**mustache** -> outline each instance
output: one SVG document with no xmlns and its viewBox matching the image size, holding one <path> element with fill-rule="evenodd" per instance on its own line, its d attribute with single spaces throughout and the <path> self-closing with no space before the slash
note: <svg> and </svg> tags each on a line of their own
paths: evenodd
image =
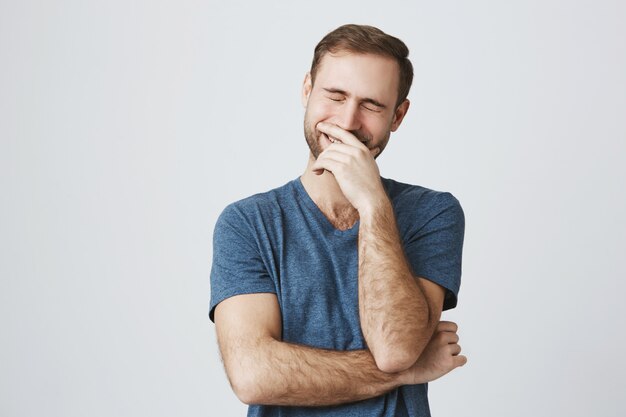
<svg viewBox="0 0 626 417">
<path fill-rule="evenodd" d="M 350 131 L 359 141 L 364 142 L 368 142 L 372 140 L 373 139 L 371 136 L 361 132 L 357 131 Z"/>
</svg>

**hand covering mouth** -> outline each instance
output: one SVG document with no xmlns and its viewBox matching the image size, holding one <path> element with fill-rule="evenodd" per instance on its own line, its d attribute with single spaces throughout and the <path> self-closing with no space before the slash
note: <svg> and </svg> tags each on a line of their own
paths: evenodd
<svg viewBox="0 0 626 417">
<path fill-rule="evenodd" d="M 328 135 L 324 133 L 321 134 L 326 137 L 331 143 L 337 143 L 342 144 L 343 142 L 339 139 Z M 362 143 L 367 146 L 368 142 L 372 139 L 368 138 L 363 138 L 357 135 L 355 135 L 358 140 Z"/>
<path fill-rule="evenodd" d="M 338 139 L 328 135 L 324 133 L 321 134 L 326 137 L 331 143 L 343 143 L 342 141 Z"/>
<path fill-rule="evenodd" d="M 328 136 L 329 140 L 333 143 L 343 143 L 342 141 L 338 139 L 331 136 Z"/>
</svg>

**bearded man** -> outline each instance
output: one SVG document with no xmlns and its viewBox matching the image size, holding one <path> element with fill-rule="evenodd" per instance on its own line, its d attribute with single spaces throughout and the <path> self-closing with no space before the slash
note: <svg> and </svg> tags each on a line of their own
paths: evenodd
<svg viewBox="0 0 626 417">
<path fill-rule="evenodd" d="M 381 177 L 375 158 L 379 157 L 409 110 L 408 94 L 414 74 L 405 43 L 371 26 L 345 25 L 326 35 L 316 47 L 310 72 L 305 77 L 302 89 L 302 103 L 305 108 L 304 133 L 310 151 L 304 174 L 279 188 L 230 204 L 221 214 L 215 227 L 211 276 L 210 318 L 215 322 L 219 346 L 230 383 L 239 399 L 250 405 L 248 416 L 429 416 L 427 383 L 462 365 L 468 360 L 460 352 L 456 323 L 440 321 L 442 311 L 456 306 L 460 283 L 464 217 L 460 204 L 451 194 Z"/>
</svg>

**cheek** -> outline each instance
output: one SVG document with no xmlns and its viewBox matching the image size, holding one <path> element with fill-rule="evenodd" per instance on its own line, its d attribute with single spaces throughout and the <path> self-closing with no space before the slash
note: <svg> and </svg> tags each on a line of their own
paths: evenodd
<svg viewBox="0 0 626 417">
<path fill-rule="evenodd" d="M 333 106 L 333 103 L 330 103 L 324 100 L 325 101 L 311 101 L 309 104 L 308 110 L 310 114 L 313 118 L 320 119 L 326 119 L 331 117 L 334 115 L 336 106 Z"/>
<path fill-rule="evenodd" d="M 380 138 L 386 135 L 389 130 L 389 125 L 383 120 L 379 117 L 374 116 L 370 117 L 362 118 L 362 129 L 368 132 L 375 138 Z"/>
</svg>

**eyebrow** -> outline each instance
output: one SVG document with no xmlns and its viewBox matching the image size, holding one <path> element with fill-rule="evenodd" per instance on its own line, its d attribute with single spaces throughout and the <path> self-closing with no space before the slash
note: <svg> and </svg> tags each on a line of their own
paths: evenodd
<svg viewBox="0 0 626 417">
<path fill-rule="evenodd" d="M 327 92 L 333 94 L 340 94 L 349 97 L 350 95 L 345 91 L 340 89 L 334 88 L 322 88 Z M 368 103 L 372 104 L 380 108 L 385 109 L 386 107 L 385 105 L 374 99 L 370 98 L 363 98 L 362 101 Z"/>
</svg>

